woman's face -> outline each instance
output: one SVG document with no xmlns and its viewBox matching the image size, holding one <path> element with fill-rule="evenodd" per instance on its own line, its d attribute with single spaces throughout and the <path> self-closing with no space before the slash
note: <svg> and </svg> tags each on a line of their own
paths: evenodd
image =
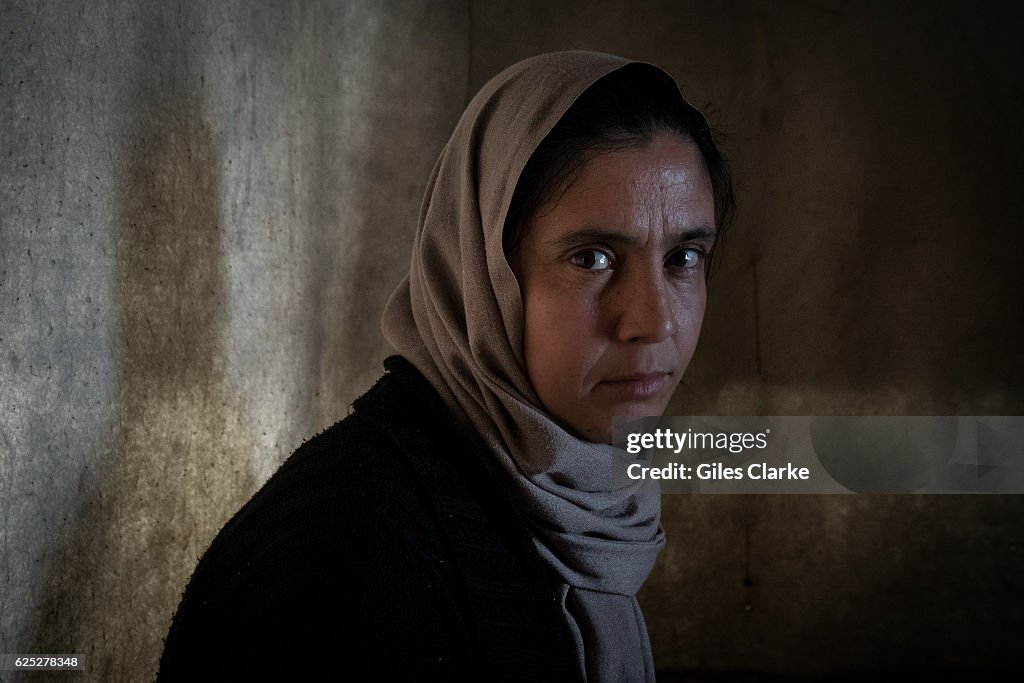
<svg viewBox="0 0 1024 683">
<path fill-rule="evenodd" d="M 644 146 L 598 155 L 587 164 L 555 205 L 542 206 L 527 223 L 523 237 L 508 259 L 519 282 L 525 309 L 524 350 L 528 376 L 546 410 L 572 432 L 592 442 L 611 442 L 612 416 L 661 415 L 695 351 L 705 307 L 705 261 L 715 241 L 714 204 L 709 176 L 696 144 L 671 135 L 660 135 Z"/>
</svg>

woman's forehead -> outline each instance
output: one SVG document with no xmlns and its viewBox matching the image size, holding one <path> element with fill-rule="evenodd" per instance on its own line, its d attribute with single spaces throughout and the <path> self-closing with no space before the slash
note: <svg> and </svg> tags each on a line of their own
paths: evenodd
<svg viewBox="0 0 1024 683">
<path fill-rule="evenodd" d="M 670 136 L 643 146 L 602 154 L 591 159 L 570 184 L 550 205 L 542 208 L 530 222 L 533 228 L 542 228 L 542 234 L 534 234 L 532 238 L 545 242 L 561 242 L 573 235 L 595 238 L 602 234 L 608 238 L 617 235 L 624 241 L 641 238 L 652 227 L 673 238 L 687 234 L 699 236 L 714 232 L 714 203 L 710 180 L 699 151 L 694 144 Z"/>
</svg>

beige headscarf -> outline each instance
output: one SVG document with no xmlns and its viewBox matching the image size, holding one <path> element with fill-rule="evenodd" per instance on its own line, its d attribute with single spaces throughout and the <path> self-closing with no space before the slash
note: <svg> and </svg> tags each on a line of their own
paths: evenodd
<svg viewBox="0 0 1024 683">
<path fill-rule="evenodd" d="M 542 557 L 562 581 L 562 608 L 577 644 L 580 668 L 591 681 L 654 681 L 654 667 L 646 628 L 635 595 L 647 577 L 665 540 L 660 525 L 660 493 L 655 482 L 616 484 L 613 474 L 614 451 L 611 446 L 583 441 L 562 428 L 543 408 L 526 374 L 522 344 L 524 315 L 519 286 L 503 251 L 502 235 L 505 218 L 518 178 L 532 153 L 575 100 L 598 79 L 628 64 L 628 60 L 604 54 L 576 51 L 540 55 L 513 65 L 489 81 L 470 103 L 434 168 L 423 203 L 408 277 L 398 286 L 382 317 L 386 339 L 426 377 L 452 410 L 474 430 L 509 475 Z"/>
</svg>

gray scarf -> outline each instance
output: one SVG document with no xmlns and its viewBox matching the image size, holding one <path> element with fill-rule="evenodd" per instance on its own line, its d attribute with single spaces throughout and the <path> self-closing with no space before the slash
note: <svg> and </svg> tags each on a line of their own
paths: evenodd
<svg viewBox="0 0 1024 683">
<path fill-rule="evenodd" d="M 562 608 L 577 646 L 580 669 L 590 681 L 654 681 L 654 666 L 645 623 L 635 596 L 651 570 L 665 539 L 660 526 L 660 492 L 655 482 L 616 482 L 613 473 L 614 451 L 611 446 L 584 441 L 564 430 L 543 408 L 526 374 L 523 350 L 523 306 L 518 283 L 507 262 L 502 245 L 503 224 L 519 176 L 534 150 L 575 100 L 597 80 L 631 61 L 592 52 L 562 52 L 535 56 L 510 67 L 489 81 L 470 103 L 435 166 L 423 202 L 408 275 L 393 294 L 384 313 L 382 324 L 385 338 L 423 374 L 462 421 L 471 426 L 510 477 L 542 558 L 562 581 Z"/>
</svg>

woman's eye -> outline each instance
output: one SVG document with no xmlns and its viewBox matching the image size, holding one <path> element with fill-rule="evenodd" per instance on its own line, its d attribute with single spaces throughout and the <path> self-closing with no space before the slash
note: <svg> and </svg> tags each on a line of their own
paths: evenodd
<svg viewBox="0 0 1024 683">
<path fill-rule="evenodd" d="M 697 249 L 680 249 L 669 256 L 669 265 L 680 268 L 691 269 L 698 267 L 702 263 L 704 256 L 703 252 Z"/>
<path fill-rule="evenodd" d="M 580 252 L 572 256 L 571 260 L 574 265 L 580 268 L 590 270 L 603 270 L 611 267 L 611 257 L 606 253 L 597 249 L 589 249 Z"/>
</svg>

